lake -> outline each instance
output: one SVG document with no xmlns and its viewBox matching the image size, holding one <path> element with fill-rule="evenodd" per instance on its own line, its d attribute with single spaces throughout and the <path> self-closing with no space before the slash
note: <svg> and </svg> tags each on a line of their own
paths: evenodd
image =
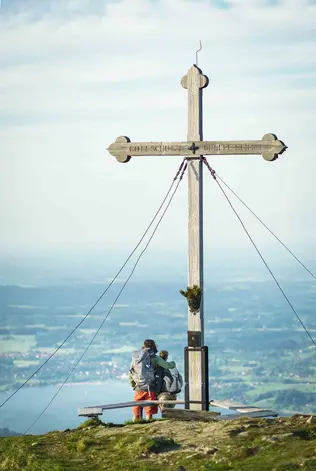
<svg viewBox="0 0 316 471">
<path fill-rule="evenodd" d="M 66 384 L 43 415 L 29 432 L 33 434 L 42 434 L 52 430 L 63 430 L 67 428 L 75 428 L 87 418 L 77 416 L 78 408 L 81 407 L 130 401 L 133 397 L 133 391 L 127 382 L 119 381 L 106 381 L 102 383 L 76 383 Z M 16 432 L 24 433 L 26 430 L 46 406 L 61 385 L 50 385 L 40 387 L 36 386 L 24 387 L 0 409 L 0 428 L 8 428 Z M 121 423 L 132 418 L 131 408 L 125 408 L 123 409 L 104 411 L 102 419 L 105 422 Z M 0 397 L 1 404 L 8 397 L 9 392 L 1 392 Z"/>
</svg>

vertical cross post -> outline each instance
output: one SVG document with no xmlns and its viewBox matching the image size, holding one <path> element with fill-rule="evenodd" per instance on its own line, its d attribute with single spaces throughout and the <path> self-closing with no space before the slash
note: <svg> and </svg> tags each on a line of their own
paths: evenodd
<svg viewBox="0 0 316 471">
<path fill-rule="evenodd" d="M 198 285 L 201 290 L 201 300 L 199 312 L 193 314 L 188 307 L 188 345 L 185 356 L 186 360 L 186 407 L 197 410 L 208 410 L 208 381 L 207 348 L 204 348 L 204 302 L 203 269 L 203 164 L 201 156 L 197 155 L 188 159 L 188 277 L 188 286 Z M 208 79 L 197 66 L 193 65 L 181 81 L 181 85 L 188 90 L 188 127 L 187 140 L 192 142 L 192 148 L 196 148 L 195 143 L 203 140 L 202 97 L 202 89 L 208 85 Z"/>
</svg>

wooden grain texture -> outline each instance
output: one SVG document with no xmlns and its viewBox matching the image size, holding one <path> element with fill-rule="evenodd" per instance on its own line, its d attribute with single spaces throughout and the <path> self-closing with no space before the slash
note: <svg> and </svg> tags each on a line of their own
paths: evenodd
<svg viewBox="0 0 316 471">
<path fill-rule="evenodd" d="M 252 412 L 235 414 L 231 414 L 223 415 L 215 417 L 214 418 L 213 420 L 219 421 L 224 420 L 224 421 L 238 419 L 245 417 L 252 418 L 278 417 L 278 413 L 273 411 L 265 410 L 267 411 L 259 412 Z"/>
<path fill-rule="evenodd" d="M 186 401 L 180 400 L 166 400 L 160 399 L 162 400 L 142 401 L 131 401 L 122 403 L 108 404 L 96 406 L 84 407 L 78 409 L 78 416 L 102 415 L 102 410 L 108 410 L 126 408 L 132 407 L 136 405 L 139 406 L 158 405 L 162 403 L 165 404 L 180 405 L 184 405 Z"/>
<path fill-rule="evenodd" d="M 211 400 L 210 403 L 211 406 L 218 407 L 226 409 L 230 409 L 238 407 L 245 407 L 245 405 L 237 402 L 236 401 L 224 400 Z"/>
<path fill-rule="evenodd" d="M 188 276 L 188 286 L 198 285 L 202 291 L 200 310 L 195 315 L 188 308 L 188 331 L 201 331 L 201 345 L 204 345 L 204 305 L 203 282 L 203 162 L 200 160 L 192 160 L 188 162 Z M 188 90 L 188 124 L 187 141 L 203 141 L 202 116 L 202 88 L 206 87 L 208 83 L 207 77 L 203 75 L 200 69 L 194 65 L 189 70 L 186 76 L 182 78 L 181 82 L 182 86 Z M 189 400 L 198 401 L 202 401 L 202 355 L 199 351 L 190 353 L 189 358 Z M 190 404 L 190 410 L 201 410 L 202 404 Z"/>
<path fill-rule="evenodd" d="M 125 136 L 121 136 L 113 143 L 107 149 L 109 153 L 115 157 L 121 162 L 128 162 L 131 157 L 140 156 L 184 156 L 190 158 L 195 158 L 200 155 L 252 155 L 259 154 L 263 155 L 266 160 L 274 160 L 275 156 L 284 152 L 286 148 L 283 142 L 277 139 L 275 135 L 271 134 L 266 134 L 262 140 L 228 141 L 196 141 L 158 142 L 131 142 L 129 138 Z"/>
<path fill-rule="evenodd" d="M 86 407 L 80 408 L 78 410 L 78 416 L 87 416 L 87 417 L 91 416 L 102 415 L 103 411 L 102 407 L 100 406 L 98 407 Z"/>
<path fill-rule="evenodd" d="M 163 418 L 175 419 L 176 420 L 195 421 L 199 421 L 208 422 L 212 420 L 221 414 L 219 412 L 211 411 L 204 411 L 188 409 L 165 409 L 162 414 Z"/>
<path fill-rule="evenodd" d="M 222 415 L 218 412 L 210 411 L 198 411 L 189 409 L 167 409 L 162 413 L 163 418 L 178 420 L 189 421 L 200 421 L 204 422 L 215 421 L 225 421 L 243 418 L 244 417 L 255 418 L 272 417 L 276 417 L 278 414 L 275 412 L 270 410 L 250 412 L 245 413 L 233 414 L 235 413 L 230 414 Z"/>
<path fill-rule="evenodd" d="M 219 400 L 214 400 L 210 401 L 210 406 L 233 410 L 237 411 L 243 414 L 254 413 L 263 413 L 268 415 L 269 416 L 275 416 L 278 414 L 277 413 L 269 409 L 268 409 L 261 407 L 251 406 L 242 404 L 234 401 L 224 400 L 223 401 Z"/>
</svg>

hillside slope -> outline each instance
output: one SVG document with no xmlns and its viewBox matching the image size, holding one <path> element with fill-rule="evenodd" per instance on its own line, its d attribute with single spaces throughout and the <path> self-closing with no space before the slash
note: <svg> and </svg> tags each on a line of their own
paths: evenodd
<svg viewBox="0 0 316 471">
<path fill-rule="evenodd" d="M 289 471 L 297 469 L 304 471 L 316 470 L 316 416 L 307 416 L 297 415 L 289 418 L 267 419 L 250 419 L 244 418 L 231 421 L 213 422 L 187 422 L 168 420 L 160 420 L 147 423 L 121 425 L 107 424 L 91 419 L 76 429 L 59 432 L 51 432 L 41 436 L 32 436 L 0 438 L 0 471 L 92 471 L 96 470 L 129 471 L 183 470 L 190 471 L 220 470 L 253 471 Z"/>
</svg>

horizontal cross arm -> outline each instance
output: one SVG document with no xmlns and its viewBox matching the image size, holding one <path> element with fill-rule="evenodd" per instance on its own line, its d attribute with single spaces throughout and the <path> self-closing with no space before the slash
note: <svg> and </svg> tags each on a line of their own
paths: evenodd
<svg viewBox="0 0 316 471">
<path fill-rule="evenodd" d="M 248 155 L 261 154 L 265 160 L 273 161 L 288 148 L 273 134 L 267 134 L 260 140 L 238 141 L 206 141 L 188 142 L 184 141 L 176 142 L 131 142 L 129 138 L 121 135 L 107 150 L 121 162 L 128 162 L 132 156 L 175 155 L 190 158 L 194 158 L 199 155 Z"/>
</svg>

